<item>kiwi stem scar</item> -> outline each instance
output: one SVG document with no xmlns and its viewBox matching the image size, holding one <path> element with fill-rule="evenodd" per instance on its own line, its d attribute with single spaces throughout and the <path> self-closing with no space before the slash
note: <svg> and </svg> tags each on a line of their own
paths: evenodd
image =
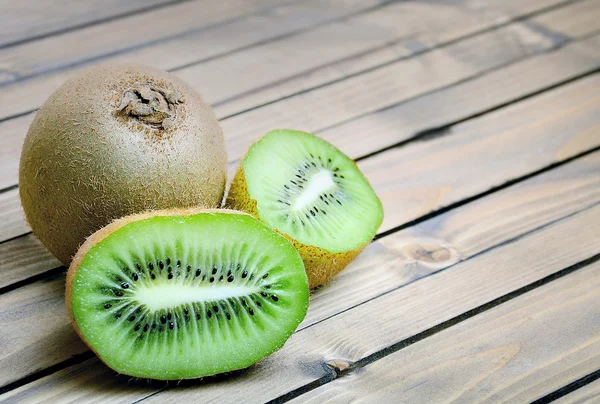
<svg viewBox="0 0 600 404">
<path fill-rule="evenodd" d="M 330 171 L 325 169 L 320 171 L 311 177 L 309 181 L 308 186 L 297 198 L 293 203 L 292 207 L 295 211 L 299 211 L 303 209 L 308 205 L 312 205 L 314 200 L 318 198 L 323 192 L 336 187 L 336 183 L 334 182 Z"/>
<path fill-rule="evenodd" d="M 141 286 L 136 290 L 135 299 L 141 304 L 146 305 L 148 309 L 155 311 L 162 309 L 174 308 L 185 304 L 207 302 L 213 302 L 221 299 L 225 299 L 235 297 L 244 297 L 262 291 L 259 285 L 236 286 L 232 285 L 205 286 L 177 284 L 161 284 L 163 285 Z"/>
</svg>

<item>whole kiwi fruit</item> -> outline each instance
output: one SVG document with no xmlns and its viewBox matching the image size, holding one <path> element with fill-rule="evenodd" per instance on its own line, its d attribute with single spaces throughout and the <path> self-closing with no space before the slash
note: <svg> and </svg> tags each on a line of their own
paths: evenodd
<svg viewBox="0 0 600 404">
<path fill-rule="evenodd" d="M 20 197 L 27 221 L 38 238 L 63 264 L 68 264 L 80 245 L 88 236 L 117 218 L 150 209 L 197 206 L 218 207 L 222 201 L 226 180 L 227 160 L 223 134 L 214 112 L 193 89 L 172 74 L 149 67 L 136 65 L 111 65 L 94 68 L 69 80 L 51 95 L 36 114 L 24 142 L 20 163 L 19 176 Z"/>
</svg>

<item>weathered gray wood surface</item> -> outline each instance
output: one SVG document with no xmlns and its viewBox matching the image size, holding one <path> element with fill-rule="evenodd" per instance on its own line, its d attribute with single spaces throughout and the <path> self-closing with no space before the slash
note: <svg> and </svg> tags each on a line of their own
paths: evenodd
<svg viewBox="0 0 600 404">
<path fill-rule="evenodd" d="M 597 339 L 598 254 L 600 250 L 600 75 L 600 0 L 504 0 L 402 1 L 312 0 L 207 2 L 203 0 L 132 2 L 98 10 L 99 2 L 84 2 L 63 14 L 45 3 L 47 21 L 25 11 L 30 0 L 2 9 L 22 23 L 0 26 L 0 272 L 0 402 L 181 402 L 261 402 L 276 399 L 347 401 L 351 397 L 383 401 L 402 392 L 405 401 L 424 401 L 442 398 L 529 400 L 553 394 L 566 402 L 592 401 L 597 394 L 594 370 L 600 369 Z M 356 159 L 382 199 L 386 214 L 380 235 L 349 268 L 328 285 L 314 292 L 308 316 L 282 350 L 251 368 L 228 376 L 174 384 L 138 382 L 116 375 L 94 358 L 72 330 L 64 305 L 64 270 L 29 231 L 20 208 L 16 178 L 21 144 L 34 111 L 61 82 L 88 67 L 100 63 L 135 61 L 172 70 L 202 93 L 223 120 L 232 171 L 249 145 L 267 131 L 282 126 L 316 132 Z M 572 393 L 564 387 L 579 379 L 587 381 Z"/>
</svg>

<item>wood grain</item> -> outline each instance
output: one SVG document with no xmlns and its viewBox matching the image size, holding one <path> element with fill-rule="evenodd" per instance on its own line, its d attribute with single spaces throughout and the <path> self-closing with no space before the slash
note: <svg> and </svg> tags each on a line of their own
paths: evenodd
<svg viewBox="0 0 600 404">
<path fill-rule="evenodd" d="M 0 242 L 12 238 L 22 235 L 30 231 L 30 230 L 24 218 L 24 214 L 20 202 L 18 189 L 13 189 L 0 194 Z"/>
<path fill-rule="evenodd" d="M 596 370 L 600 364 L 600 262 L 584 268 L 523 295 L 392 354 L 301 396 L 291 402 L 304 403 L 349 403 L 389 402 L 402 403 L 437 402 L 470 402 L 487 403 L 510 402 L 531 402 Z"/>
<path fill-rule="evenodd" d="M 264 8 L 272 7 L 274 3 L 266 0 L 234 0 L 216 3 L 209 0 L 195 0 L 174 4 L 170 6 L 87 27 L 25 43 L 18 46 L 6 48 L 0 51 L 0 65 L 12 75 L 0 83 L 4 84 L 48 71 L 55 70 L 88 60 L 100 58 L 106 54 L 124 52 L 153 42 L 167 39 L 193 30 L 197 30 L 250 14 Z"/>
<path fill-rule="evenodd" d="M 50 35 L 54 33 L 121 16 L 127 14 L 150 9 L 154 6 L 177 2 L 179 0 L 133 0 L 129 1 L 109 0 L 89 0 L 84 2 L 69 0 L 40 1 L 30 0 L 16 2 L 9 0 L 1 0 L 0 5 L 2 12 L 0 16 L 0 47 L 46 35 Z"/>
<path fill-rule="evenodd" d="M 589 31 L 590 27 L 594 27 L 598 28 L 600 19 L 600 0 L 584 0 L 586 1 L 576 2 L 568 8 L 568 17 L 565 13 L 566 9 L 560 9 L 539 15 L 532 18 L 531 22 L 541 27 L 550 27 L 553 32 L 562 34 L 572 38 L 584 35 Z"/>
<path fill-rule="evenodd" d="M 334 367 L 341 368 L 400 341 L 589 257 L 596 253 L 600 247 L 597 229 L 600 224 L 600 207 L 595 207 L 569 217 L 520 239 L 515 243 L 509 243 L 454 266 L 433 276 L 429 276 L 388 292 L 297 332 L 281 350 L 246 371 L 223 377 L 180 383 L 177 388 L 151 396 L 147 402 L 188 402 L 200 399 L 204 402 L 264 402 L 318 380 L 324 382 L 334 379 Z M 149 395 L 147 386 L 143 383 L 126 383 L 123 378 L 116 382 L 112 372 L 102 366 L 95 358 L 81 364 L 58 372 L 5 394 L 1 399 L 7 402 L 41 402 L 55 399 L 106 402 L 126 394 L 127 400 L 140 399 Z M 399 261 L 387 267 L 387 272 L 402 278 L 408 268 Z M 354 282 L 355 294 L 361 294 L 361 286 Z M 339 330 L 353 330 L 343 334 Z"/>
<path fill-rule="evenodd" d="M 361 304 L 389 291 L 468 259 L 507 241 L 521 236 L 547 223 L 555 221 L 600 203 L 600 152 L 490 196 L 482 200 L 425 222 L 420 225 L 392 235 L 372 243 L 358 259 L 332 283 L 314 293 L 308 315 L 300 329 L 309 327 L 327 319 L 351 307 Z M 0 297 L 0 319 L 13 317 L 20 313 L 24 302 L 28 302 L 32 312 L 27 316 L 37 318 L 36 336 L 43 341 L 51 339 L 57 323 L 55 318 L 48 318 L 48 323 L 40 312 L 44 312 L 47 299 L 51 299 L 56 306 L 63 301 L 63 278 L 58 278 L 51 281 L 56 292 L 51 298 L 43 292 L 47 287 L 47 283 L 39 282 L 23 287 Z M 5 354 L 8 361 L 13 360 L 17 354 L 22 366 L 54 365 L 56 357 L 29 357 L 20 352 L 14 352 L 7 346 Z M 0 330 L 0 339 L 18 338 L 19 326 L 6 322 Z M 22 367 L 23 374 L 10 367 L 11 372 L 0 372 L 0 383 L 4 384 L 27 374 Z M 62 355 L 62 361 L 81 350 L 73 351 L 71 344 L 54 347 L 54 355 Z M 0 357 L 0 369 L 10 369 L 4 366 Z M 35 303 L 36 296 L 44 297 Z M 63 307 L 64 321 L 67 316 Z M 37 261 L 32 261 L 30 265 L 36 265 Z"/>
<path fill-rule="evenodd" d="M 330 0 L 287 1 L 266 3 L 272 8 L 257 9 L 250 15 L 218 24 L 203 25 L 204 17 L 181 28 L 177 15 L 164 16 L 164 11 L 144 18 L 142 22 L 151 26 L 153 20 L 160 20 L 162 24 L 170 24 L 170 30 L 154 33 L 155 41 L 144 42 L 144 32 L 130 32 L 129 25 L 137 25 L 140 21 L 135 21 L 119 26 L 105 24 L 95 29 L 102 30 L 100 34 L 126 31 L 132 38 L 115 38 L 114 33 L 109 36 L 119 44 L 115 47 L 105 39 L 105 47 L 94 41 L 94 34 L 86 38 L 92 45 L 88 52 L 80 53 L 70 48 L 64 48 L 63 41 L 47 44 L 49 48 L 63 45 L 63 58 L 56 60 L 50 55 L 40 56 L 36 45 L 4 51 L 0 50 L 0 62 L 9 65 L 17 78 L 29 77 L 25 80 L 6 82 L 0 97 L 0 117 L 4 118 L 37 109 L 50 94 L 67 79 L 81 72 L 92 64 L 107 63 L 136 63 L 149 65 L 166 70 L 170 70 L 260 44 L 281 36 L 285 37 L 323 23 L 345 17 L 379 5 L 383 0 L 348 1 Z M 51 70 L 49 64 L 53 60 L 61 66 L 60 70 Z M 76 32 L 69 37 L 67 42 L 79 41 Z M 184 10 L 194 17 L 194 10 Z M 132 41 L 141 43 L 132 46 Z"/>
<path fill-rule="evenodd" d="M 335 85 L 285 100 L 224 121 L 223 126 L 228 139 L 229 158 L 235 160 L 241 157 L 252 142 L 268 131 L 279 126 L 313 130 L 340 147 L 351 156 L 357 157 L 413 136 L 415 130 L 447 122 L 449 118 L 462 118 L 481 111 L 480 106 L 489 108 L 527 94 L 519 86 L 534 92 L 600 66 L 600 53 L 597 46 L 598 36 L 548 54 L 544 54 L 511 68 L 505 74 L 493 74 L 500 82 L 490 81 L 488 95 L 478 104 L 471 93 L 455 91 L 462 96 L 456 101 L 460 108 L 455 111 L 444 103 L 448 98 L 442 96 L 438 106 L 440 113 L 430 108 L 422 108 L 422 99 L 412 100 L 405 108 L 419 107 L 419 113 L 406 115 L 381 112 L 376 107 L 379 101 L 369 102 L 383 93 L 384 102 L 403 103 L 446 84 L 470 87 L 461 81 L 483 73 L 486 64 L 496 66 L 510 62 L 513 58 L 547 50 L 546 46 L 555 46 L 544 37 L 512 25 L 482 36 L 480 40 L 469 39 L 444 49 L 399 62 L 380 70 L 339 82 Z M 5 139 L 7 148 L 0 150 L 0 188 L 15 184 L 21 144 L 34 114 L 30 114 L 0 123 L 0 138 Z M 383 127 L 387 116 L 397 116 L 404 122 L 414 116 L 414 121 L 398 125 Z M 490 46 L 500 50 L 484 64 L 477 62 Z M 352 143 L 342 137 L 348 133 L 356 133 L 358 139 Z M 357 120 L 358 128 L 350 130 L 344 120 Z M 363 130 L 378 134 L 372 138 L 362 135 Z M 363 85 L 358 88 L 353 87 L 357 79 Z M 437 75 L 435 79 L 428 80 L 429 73 Z M 432 65 L 427 69 L 421 69 L 421 64 Z M 468 59 L 462 62 L 454 62 L 455 58 Z M 474 66 L 469 65 L 469 58 L 473 59 Z M 358 90 L 357 101 L 352 98 Z M 434 103 L 440 95 L 433 95 Z M 446 70 L 442 62 L 449 63 Z M 482 39 L 489 39 L 486 46 Z M 396 80 L 396 87 L 389 83 Z M 379 87 L 379 92 L 370 87 Z M 339 125 L 327 130 L 330 125 Z M 364 92 L 366 84 L 370 89 Z M 385 74 L 395 74 L 391 78 Z M 521 81 L 520 76 L 528 78 Z M 397 87 L 405 85 L 405 89 Z"/>
<path fill-rule="evenodd" d="M 600 379 L 599 379 L 587 385 L 583 386 L 563 397 L 553 402 L 557 404 L 592 404 L 596 403 L 600 401 Z"/>
<path fill-rule="evenodd" d="M 360 162 L 359 166 L 364 172 L 384 204 L 385 218 L 380 231 L 384 231 L 504 183 L 516 177 L 522 176 L 600 145 L 600 94 L 600 75 L 594 75 L 513 105 L 498 111 L 458 125 L 451 130 L 451 136 L 444 136 L 390 150 Z M 49 270 L 53 261 L 45 260 L 38 265 L 30 265 L 26 271 L 7 263 L 7 271 L 19 274 L 7 276 L 7 280 L 13 281 L 21 277 Z M 15 253 L 11 258 L 22 262 L 26 256 L 18 254 L 20 238 L 7 243 Z M 29 245 L 30 241 L 25 239 L 24 244 Z"/>
<path fill-rule="evenodd" d="M 340 17 L 354 13 L 373 5 L 373 1 L 348 3 L 308 1 L 300 4 L 282 5 L 268 12 L 222 25 L 207 28 L 200 33 L 179 36 L 170 41 L 154 43 L 133 52 L 119 53 L 100 60 L 104 62 L 130 62 L 143 63 L 166 69 L 193 64 L 178 71 L 182 78 L 194 85 L 209 102 L 218 107 L 219 116 L 223 116 L 259 105 L 375 66 L 430 49 L 484 29 L 504 23 L 511 18 L 515 18 L 565 3 L 554 1 L 503 2 L 496 0 L 482 4 L 478 1 L 467 7 L 429 3 L 399 2 L 338 22 Z M 6 86 L 1 97 L 11 102 L 0 103 L 0 118 L 14 115 L 36 109 L 55 88 L 67 78 L 86 67 L 75 66 Z M 518 48 L 532 39 L 514 33 L 505 37 L 503 45 Z M 282 35 L 279 40 L 270 40 L 247 49 L 200 63 L 194 62 L 238 49 L 244 45 Z M 570 7 L 558 8 L 562 20 L 574 20 L 578 16 L 568 11 Z M 7 65 L 27 55 L 21 50 L 15 55 L 7 55 Z M 30 56 L 36 69 L 44 66 L 37 53 Z M 327 23 L 312 30 L 302 31 L 294 35 L 288 34 L 321 23 Z M 519 11 L 505 9 L 512 4 Z M 595 29 L 593 24 L 588 26 L 588 30 Z M 4 58 L 0 50 L 0 62 Z"/>
</svg>

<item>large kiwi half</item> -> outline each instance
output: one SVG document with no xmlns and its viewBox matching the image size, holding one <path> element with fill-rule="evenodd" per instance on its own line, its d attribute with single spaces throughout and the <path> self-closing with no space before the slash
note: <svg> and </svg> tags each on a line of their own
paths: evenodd
<svg viewBox="0 0 600 404">
<path fill-rule="evenodd" d="M 306 315 L 309 297 L 307 279 L 301 258 L 289 241 L 249 215 L 227 210 L 200 211 L 188 210 L 170 210 L 134 215 L 116 221 L 97 232 L 86 241 L 73 260 L 67 275 L 66 302 L 76 329 L 81 337 L 106 364 L 119 373 L 139 377 L 166 380 L 195 378 L 245 368 L 280 348 Z"/>
<path fill-rule="evenodd" d="M 67 265 L 81 243 L 94 232 L 117 218 L 147 210 L 195 206 L 216 207 L 220 205 L 225 190 L 227 159 L 222 131 L 212 110 L 195 91 L 172 74 L 144 66 L 99 66 L 69 80 L 50 96 L 37 113 L 26 136 L 20 161 L 19 190 L 26 218 L 34 233 L 58 259 Z"/>
<path fill-rule="evenodd" d="M 322 285 L 346 266 L 367 244 L 374 236 L 383 219 L 383 207 L 372 188 L 353 160 L 329 143 L 311 134 L 289 130 L 277 130 L 268 133 L 251 147 L 241 164 L 232 182 L 227 201 L 228 206 L 248 212 L 285 235 L 291 240 L 303 258 L 311 287 Z"/>
</svg>

